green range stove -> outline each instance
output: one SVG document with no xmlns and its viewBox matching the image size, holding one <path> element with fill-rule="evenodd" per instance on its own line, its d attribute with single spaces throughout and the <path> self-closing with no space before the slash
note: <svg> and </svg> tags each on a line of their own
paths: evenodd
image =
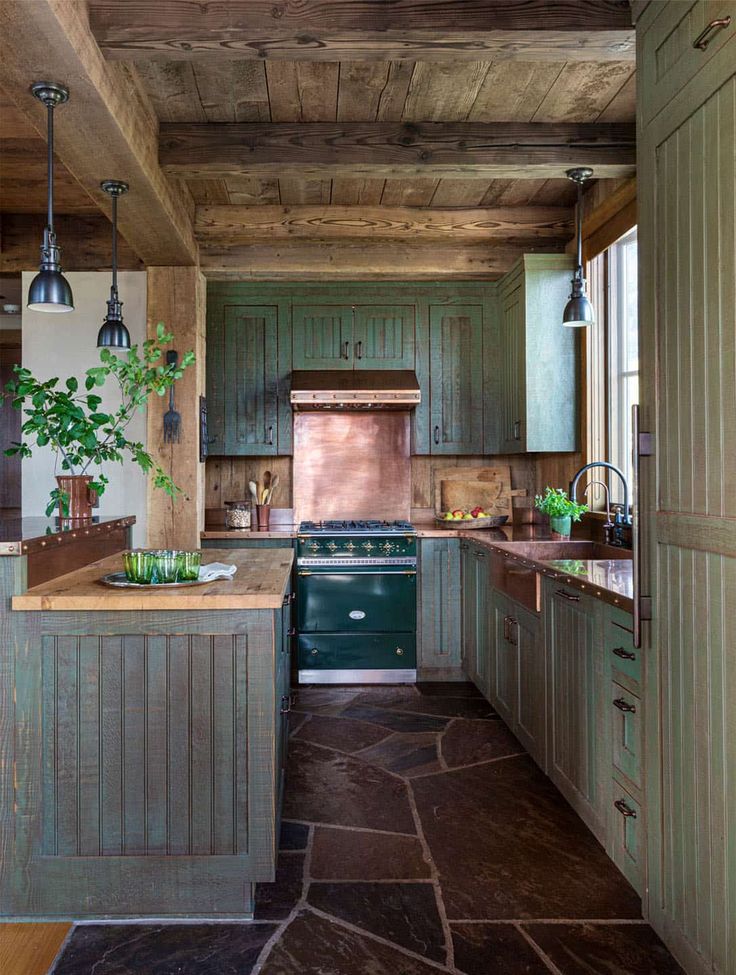
<svg viewBox="0 0 736 975">
<path fill-rule="evenodd" d="M 416 589 L 417 555 L 416 532 L 410 523 L 402 521 L 328 521 L 300 523 L 297 540 L 298 683 L 410 683 L 416 681 Z"/>
</svg>

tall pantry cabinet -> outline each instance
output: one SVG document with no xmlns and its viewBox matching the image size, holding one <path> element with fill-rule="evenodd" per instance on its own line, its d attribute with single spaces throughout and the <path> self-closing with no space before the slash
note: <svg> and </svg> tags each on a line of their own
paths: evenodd
<svg viewBox="0 0 736 975">
<path fill-rule="evenodd" d="M 689 973 L 736 974 L 736 501 L 736 219 L 736 0 L 669 1 L 634 4 L 637 44 L 638 150 L 642 428 L 654 434 L 654 453 L 641 461 L 642 592 L 651 594 L 654 620 L 644 629 L 647 697 L 646 715 L 648 915 L 652 923 Z"/>
</svg>

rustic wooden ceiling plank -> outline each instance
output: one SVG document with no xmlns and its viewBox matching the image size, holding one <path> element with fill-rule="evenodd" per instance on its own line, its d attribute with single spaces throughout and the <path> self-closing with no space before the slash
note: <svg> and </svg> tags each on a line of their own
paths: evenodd
<svg viewBox="0 0 736 975">
<path fill-rule="evenodd" d="M 568 178 L 563 179 L 547 179 L 534 194 L 530 201 L 532 206 L 551 206 L 574 207 L 576 200 L 577 188 Z"/>
<path fill-rule="evenodd" d="M 270 121 L 269 97 L 264 64 L 260 62 L 244 61 L 232 61 L 218 62 L 207 61 L 194 63 L 194 74 L 198 95 L 207 122 L 263 122 Z"/>
<path fill-rule="evenodd" d="M 443 62 L 418 62 L 415 66 L 402 117 L 406 121 L 465 121 L 481 87 L 490 65 L 489 61 L 468 61 L 459 63 Z"/>
<path fill-rule="evenodd" d="M 225 179 L 207 179 L 205 180 L 191 180 L 187 181 L 187 186 L 194 202 L 198 205 L 226 205 L 232 203 Z"/>
<path fill-rule="evenodd" d="M 32 133 L 31 137 L 17 138 L 7 138 L 0 140 L 0 211 L 34 213 L 45 213 L 47 206 L 47 176 L 46 143 L 30 125 L 20 127 L 20 131 Z M 69 172 L 55 155 L 54 203 L 56 213 L 99 213 L 99 205 Z"/>
<path fill-rule="evenodd" d="M 502 179 L 493 181 L 489 186 L 481 202 L 481 206 L 528 206 L 533 198 L 543 187 L 547 181 L 543 179 Z"/>
<path fill-rule="evenodd" d="M 388 178 L 385 182 L 381 200 L 382 206 L 388 207 L 392 206 L 423 207 L 429 206 L 438 184 L 439 179 L 396 179 Z"/>
<path fill-rule="evenodd" d="M 592 122 L 597 120 L 600 114 L 633 73 L 634 69 L 630 62 L 611 62 L 604 64 L 567 63 L 533 116 L 533 121 L 550 123 L 561 122 Z"/>
<path fill-rule="evenodd" d="M 510 246 L 496 242 L 466 243 L 431 241 L 425 244 L 409 244 L 404 241 L 366 241 L 359 239 L 336 241 L 295 240 L 275 243 L 266 241 L 253 244 L 201 245 L 201 267 L 207 278 L 249 280 L 309 280 L 494 279 L 507 272 L 519 257 L 536 249 L 526 244 Z M 546 253 L 556 249 L 545 242 L 541 249 Z"/>
<path fill-rule="evenodd" d="M 271 116 L 272 122 L 328 122 L 336 119 L 339 66 L 338 62 L 268 62 L 266 69 Z"/>
<path fill-rule="evenodd" d="M 331 203 L 340 206 L 363 205 L 368 206 L 380 204 L 385 181 L 380 179 L 371 179 L 344 177 L 339 177 L 332 180 L 331 197 Z"/>
<path fill-rule="evenodd" d="M 483 182 L 479 180 L 441 179 L 438 184 L 430 205 L 433 207 L 473 207 L 478 206 L 485 193 L 485 187 Z"/>
<path fill-rule="evenodd" d="M 46 130 L 46 110 L 28 91 L 29 84 L 41 76 L 67 84 L 71 93 L 70 101 L 60 110 L 55 129 L 55 148 L 64 165 L 105 212 L 109 212 L 109 199 L 99 186 L 101 179 L 113 177 L 128 181 L 132 188 L 119 212 L 119 227 L 122 235 L 147 264 L 190 265 L 197 262 L 197 247 L 192 228 L 193 204 L 190 197 L 181 193 L 161 170 L 158 161 L 158 118 L 139 78 L 129 65 L 105 62 L 90 32 L 82 5 L 61 3 L 51 0 L 36 0 L 32 3 L 3 3 L 0 7 L 0 34 L 14 41 L 4 45 L 0 66 L 0 84 L 42 136 Z"/>
<path fill-rule="evenodd" d="M 634 41 L 629 6 L 626 0 L 567 0 L 563 3 L 546 0 L 495 0 L 491 7 L 486 0 L 401 0 L 380 4 L 366 0 L 316 0 L 310 3 L 266 0 L 230 0 L 226 3 L 192 3 L 187 0 L 125 0 L 89 0 L 90 21 L 95 37 L 107 57 L 128 60 L 155 57 L 188 59 L 206 56 L 224 58 L 340 60 L 396 59 L 457 61 L 500 57 L 530 60 L 578 60 L 634 59 Z"/>
<path fill-rule="evenodd" d="M 283 205 L 297 205 L 308 204 L 317 205 L 330 203 L 331 189 L 331 181 L 327 179 L 306 179 L 295 177 L 285 177 L 279 179 L 280 200 Z"/>
<path fill-rule="evenodd" d="M 192 63 L 175 61 L 165 62 L 140 62 L 136 68 L 139 77 L 143 82 L 160 121 L 169 122 L 204 122 L 209 121 L 202 105 L 195 77 L 195 67 Z"/>
<path fill-rule="evenodd" d="M 470 121 L 488 122 L 517 121 L 530 121 L 564 67 L 565 62 L 550 62 L 496 61 L 491 64 L 468 115 Z"/>
<path fill-rule="evenodd" d="M 636 115 L 636 73 L 632 72 L 630 76 L 599 115 L 596 121 L 607 122 L 624 122 L 633 120 Z"/>
<path fill-rule="evenodd" d="M 279 182 L 277 178 L 268 178 L 241 176 L 237 177 L 228 177 L 225 181 L 231 204 L 242 205 L 258 205 L 279 204 L 280 200 L 279 187 Z"/>
<path fill-rule="evenodd" d="M 55 227 L 63 246 L 63 265 L 65 271 L 94 270 L 109 270 L 111 260 L 111 223 L 103 214 L 59 214 L 55 220 Z M 0 215 L 0 230 L 2 241 L 0 252 L 0 273 L 18 273 L 38 265 L 39 245 L 45 223 L 45 213 L 13 213 L 5 212 Z M 145 266 L 125 240 L 121 239 L 118 244 L 118 267 L 122 270 L 140 270 Z"/>
<path fill-rule="evenodd" d="M 391 66 L 390 62 L 363 62 L 345 62 L 340 64 L 337 109 L 337 120 L 342 121 L 373 121 L 377 119 L 380 102 L 387 85 Z"/>
<path fill-rule="evenodd" d="M 513 207 L 448 209 L 402 206 L 340 206 L 333 203 L 328 206 L 199 206 L 196 212 L 195 231 L 201 243 L 226 242 L 245 243 L 259 238 L 274 241 L 302 238 L 323 240 L 348 238 L 422 240 L 478 240 L 523 238 L 532 241 L 545 239 L 566 240 L 573 235 L 572 208 L 529 206 Z"/>
<path fill-rule="evenodd" d="M 414 61 L 391 61 L 386 85 L 381 94 L 376 117 L 376 121 L 393 122 L 398 122 L 402 119 L 407 96 L 415 66 Z"/>
<path fill-rule="evenodd" d="M 325 178 L 334 176 L 437 179 L 443 176 L 466 178 L 561 178 L 570 166 L 592 165 L 601 176 L 631 175 L 635 166 L 635 135 L 633 125 L 591 124 L 480 123 L 345 123 L 271 124 L 196 124 L 170 123 L 161 126 L 160 161 L 166 170 L 192 179 L 268 172 L 282 177 Z"/>
</svg>

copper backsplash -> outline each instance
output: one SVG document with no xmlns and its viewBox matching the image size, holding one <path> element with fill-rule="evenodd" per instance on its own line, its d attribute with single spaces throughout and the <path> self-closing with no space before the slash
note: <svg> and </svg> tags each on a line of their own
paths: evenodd
<svg viewBox="0 0 736 975">
<path fill-rule="evenodd" d="M 294 414 L 293 501 L 296 521 L 341 518 L 368 519 L 409 519 L 411 506 L 410 418 L 409 412 L 371 413 L 314 413 Z"/>
</svg>

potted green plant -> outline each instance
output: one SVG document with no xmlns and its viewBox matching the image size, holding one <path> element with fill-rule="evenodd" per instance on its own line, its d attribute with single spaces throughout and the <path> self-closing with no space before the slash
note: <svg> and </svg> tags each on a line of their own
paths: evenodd
<svg viewBox="0 0 736 975">
<path fill-rule="evenodd" d="M 4 387 L 14 408 L 24 412 L 25 418 L 21 428 L 23 439 L 5 450 L 6 455 L 32 456 L 33 447 L 50 447 L 57 458 L 57 487 L 52 490 L 46 512 L 48 517 L 57 505 L 62 518 L 82 519 L 90 517 L 95 495 L 102 495 L 109 480 L 104 473 L 89 474 L 91 466 L 96 470 L 109 461 L 121 463 L 127 457 L 153 477 L 154 485 L 173 497 L 182 492 L 144 448 L 144 444 L 127 438 L 125 431 L 135 414 L 144 410 L 151 394 L 163 395 L 195 360 L 193 351 L 186 352 L 178 364 L 166 365 L 158 363 L 164 353 L 161 346 L 170 343 L 173 337 L 160 322 L 155 337 L 133 347 L 122 357 L 104 348 L 100 350 L 100 365 L 86 371 L 83 390 L 75 377 L 66 378 L 61 388 L 58 376 L 42 382 L 23 366 L 14 366 L 16 377 Z M 101 411 L 102 398 L 97 391 L 109 381 L 114 382 L 119 389 L 121 404 L 113 413 Z"/>
<path fill-rule="evenodd" d="M 548 486 L 545 490 L 544 496 L 535 495 L 535 507 L 540 511 L 548 515 L 550 520 L 551 535 L 566 539 L 570 537 L 572 523 L 580 520 L 583 514 L 589 510 L 587 505 L 578 503 L 568 498 L 567 492 L 560 488 L 552 488 Z"/>
</svg>

